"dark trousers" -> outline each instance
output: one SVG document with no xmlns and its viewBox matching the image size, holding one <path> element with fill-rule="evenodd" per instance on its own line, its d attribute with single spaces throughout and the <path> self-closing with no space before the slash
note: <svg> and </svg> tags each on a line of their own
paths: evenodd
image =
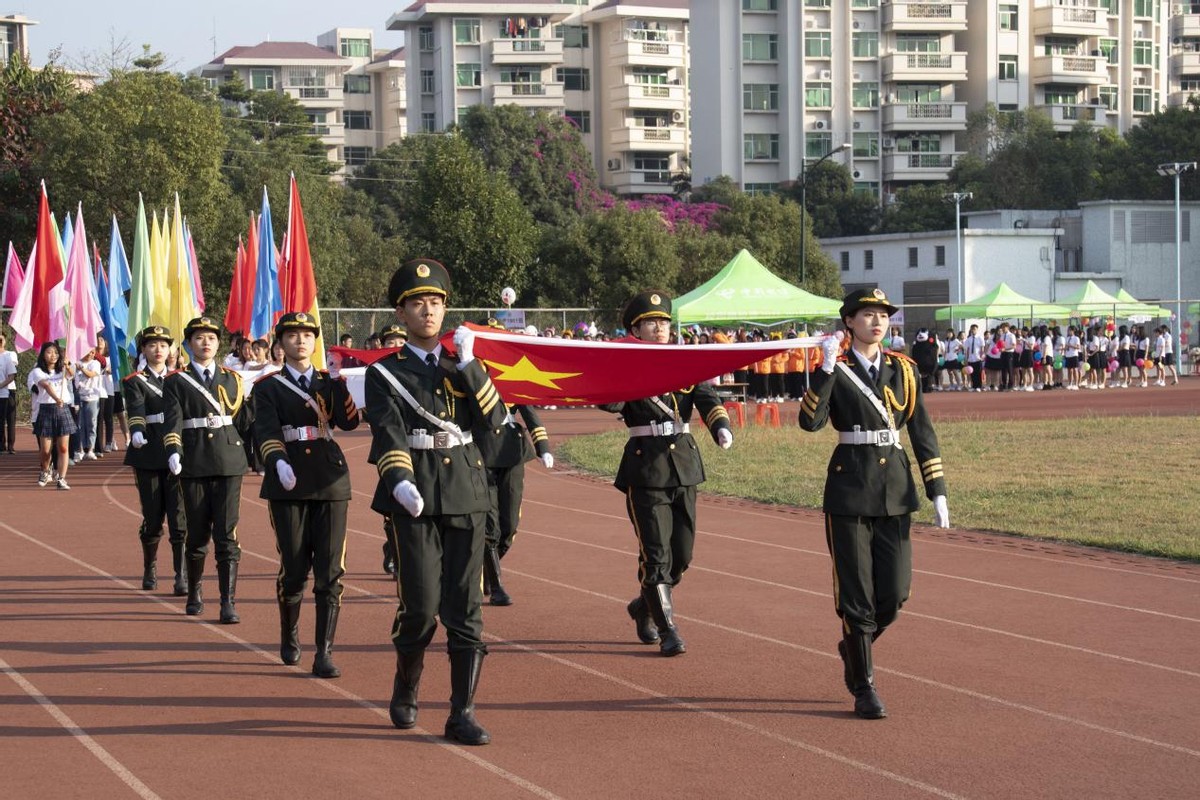
<svg viewBox="0 0 1200 800">
<path fill-rule="evenodd" d="M 491 503 L 487 517 L 486 534 L 487 546 L 496 546 L 502 556 L 511 546 L 518 529 L 521 513 L 525 467 L 522 463 L 512 467 L 487 470 L 489 492 Z"/>
<path fill-rule="evenodd" d="M 108 445 L 113 444 L 113 429 L 114 415 L 113 406 L 114 400 L 112 396 L 106 396 L 100 400 L 99 410 L 97 422 L 97 434 L 95 444 L 95 450 L 104 451 Z"/>
<path fill-rule="evenodd" d="M 280 559 L 280 571 L 277 581 L 277 596 L 280 601 L 290 598 L 299 598 L 304 592 L 310 570 L 313 576 L 314 595 L 334 606 L 339 606 L 343 590 L 341 579 L 345 573 L 346 529 L 348 501 L 291 501 L 269 500 L 269 515 Z"/>
<path fill-rule="evenodd" d="M 1005 390 L 1012 389 L 1014 382 L 1015 353 L 1011 352 L 1002 352 L 1000 356 L 1000 387 Z"/>
<path fill-rule="evenodd" d="M 14 449 L 16 429 L 16 415 L 17 397 L 13 388 L 8 397 L 0 398 L 0 450 L 6 451 Z"/>
<path fill-rule="evenodd" d="M 843 633 L 870 633 L 876 638 L 893 622 L 910 593 L 912 566 L 910 532 L 910 515 L 883 517 L 858 517 L 825 514 L 827 545 L 833 561 L 835 580 L 834 590 L 836 612 L 843 622 Z"/>
<path fill-rule="evenodd" d="M 695 486 L 664 488 L 631 487 L 626 490 L 626 508 L 639 543 L 639 580 L 642 586 L 653 586 L 664 583 L 676 586 L 692 560 L 696 526 L 696 490 Z"/>
<path fill-rule="evenodd" d="M 202 560 L 206 557 L 210 540 L 214 545 L 216 562 L 239 561 L 241 552 L 236 530 L 240 512 L 240 495 L 242 475 L 180 478 L 184 502 L 187 535 L 185 548 L 187 560 Z"/>
<path fill-rule="evenodd" d="M 399 603 L 391 634 L 397 653 L 408 654 L 423 651 L 432 639 L 439 618 L 446 629 L 449 651 L 486 650 L 482 642 L 482 575 L 486 520 L 485 511 L 472 514 L 413 518 L 407 514 L 394 514 L 392 519 L 397 555 L 397 590 Z"/>
<path fill-rule="evenodd" d="M 975 389 L 981 389 L 983 384 L 983 375 L 984 361 L 972 362 L 968 365 L 972 367 L 972 372 L 970 376 L 971 387 Z"/>
<path fill-rule="evenodd" d="M 180 543 L 185 541 L 186 522 L 179 478 L 170 474 L 168 470 L 150 470 L 135 468 L 134 475 L 142 513 L 142 521 L 138 536 L 145 545 L 157 545 L 161 539 L 164 520 L 168 530 L 169 542 Z"/>
</svg>

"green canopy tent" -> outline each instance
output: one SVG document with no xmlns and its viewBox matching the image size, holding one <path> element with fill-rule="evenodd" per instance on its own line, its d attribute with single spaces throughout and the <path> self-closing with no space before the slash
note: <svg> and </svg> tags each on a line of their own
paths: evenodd
<svg viewBox="0 0 1200 800">
<path fill-rule="evenodd" d="M 1063 306 L 1040 301 L 1021 295 L 1002 281 L 993 289 L 979 297 L 961 304 L 940 308 L 935 311 L 935 320 L 991 319 L 1051 319 L 1068 316 L 1068 309 Z"/>
<path fill-rule="evenodd" d="M 837 318 L 841 301 L 815 295 L 790 284 L 769 271 L 746 250 L 742 250 L 709 281 L 673 301 L 673 312 L 676 323 L 680 326 L 695 324 L 726 325 L 745 323 L 766 327 L 797 321 Z"/>
<path fill-rule="evenodd" d="M 1169 309 L 1139 301 L 1123 288 L 1118 290 L 1114 296 L 1120 303 L 1116 308 L 1115 317 L 1123 319 L 1129 319 L 1135 322 L 1142 322 L 1159 317 L 1169 317 L 1171 313 Z"/>
<path fill-rule="evenodd" d="M 1063 305 L 1068 307 L 1071 317 L 1113 316 L 1123 304 L 1121 300 L 1105 291 L 1089 279 L 1074 295 L 1061 301 Z"/>
</svg>

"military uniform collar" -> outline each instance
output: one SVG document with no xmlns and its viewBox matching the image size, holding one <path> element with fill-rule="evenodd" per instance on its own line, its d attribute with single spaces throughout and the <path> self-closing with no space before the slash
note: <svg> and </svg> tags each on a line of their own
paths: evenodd
<svg viewBox="0 0 1200 800">
<path fill-rule="evenodd" d="M 412 350 L 418 357 L 423 364 L 426 360 L 426 357 L 431 353 L 435 356 L 436 360 L 440 362 L 443 349 L 441 343 L 437 344 L 432 351 L 427 351 L 410 342 L 406 342 L 405 348 Z"/>
<path fill-rule="evenodd" d="M 869 368 L 872 366 L 876 367 L 877 373 L 882 371 L 883 359 L 883 349 L 878 350 L 875 359 L 870 359 L 852 346 L 851 351 L 856 358 L 858 363 L 865 373 L 869 374 Z"/>
<path fill-rule="evenodd" d="M 312 384 L 315 373 L 315 368 L 310 364 L 309 368 L 306 372 L 302 373 L 285 362 L 284 366 L 292 380 L 297 383 L 300 376 L 304 375 L 311 386 Z"/>
</svg>

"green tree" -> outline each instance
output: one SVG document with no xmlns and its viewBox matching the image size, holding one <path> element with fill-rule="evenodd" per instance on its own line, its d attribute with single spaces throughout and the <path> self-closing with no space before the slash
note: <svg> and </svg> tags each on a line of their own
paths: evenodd
<svg viewBox="0 0 1200 800">
<path fill-rule="evenodd" d="M 1100 166 L 1106 196 L 1122 199 L 1147 199 L 1174 200 L 1174 179 L 1156 174 L 1156 166 L 1161 163 L 1197 161 L 1200 150 L 1200 106 L 1195 99 L 1187 105 L 1166 108 L 1145 118 L 1125 135 L 1125 149 L 1115 145 L 1101 153 Z M 1200 174 L 1193 170 L 1182 174 L 1180 181 L 1181 199 L 1185 201 L 1200 200 Z"/>
<path fill-rule="evenodd" d="M 946 199 L 949 192 L 954 191 L 951 186 L 943 184 L 914 184 L 900 189 L 896 193 L 896 201 L 886 207 L 880 227 L 882 233 L 895 233 L 954 230 L 955 206 Z M 973 203 L 963 207 L 968 210 L 975 207 Z"/>
</svg>

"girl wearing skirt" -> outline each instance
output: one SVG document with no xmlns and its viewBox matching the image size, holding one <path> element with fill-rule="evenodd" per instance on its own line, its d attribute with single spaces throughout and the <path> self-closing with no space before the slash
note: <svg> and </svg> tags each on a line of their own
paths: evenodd
<svg viewBox="0 0 1200 800">
<path fill-rule="evenodd" d="M 57 474 L 56 483 L 59 490 L 66 490 L 70 488 L 65 480 L 69 463 L 68 447 L 70 436 L 78 430 L 69 410 L 72 400 L 71 380 L 74 372 L 69 364 L 64 364 L 58 344 L 51 342 L 42 344 L 35 368 L 31 371 L 30 383 L 38 388 L 36 399 L 39 406 L 34 432 L 39 439 L 41 470 L 37 485 L 45 487 L 51 480 L 52 460 Z"/>
</svg>

